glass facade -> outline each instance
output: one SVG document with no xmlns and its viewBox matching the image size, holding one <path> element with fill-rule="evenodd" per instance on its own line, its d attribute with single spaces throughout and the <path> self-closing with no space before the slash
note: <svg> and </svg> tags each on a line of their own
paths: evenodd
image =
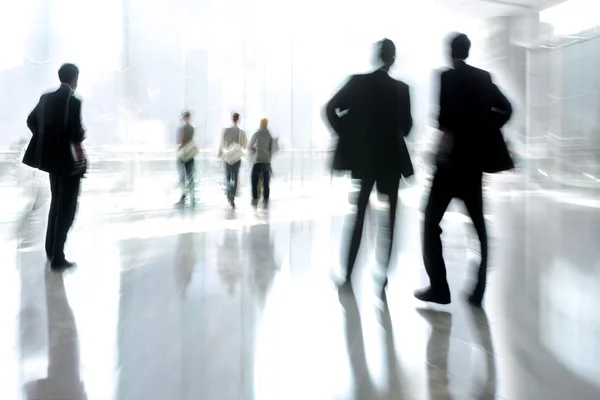
<svg viewBox="0 0 600 400">
<path fill-rule="evenodd" d="M 390 74 L 410 84 L 415 125 L 408 145 L 417 153 L 433 134 L 431 122 L 435 112 L 435 70 L 446 63 L 444 39 L 450 31 L 462 30 L 473 38 L 472 63 L 478 65 L 484 56 L 483 21 L 449 13 L 433 0 L 421 0 L 406 8 L 402 3 L 379 0 L 367 8 L 360 2 L 280 2 L 272 0 L 185 0 L 30 0 L 0 5 L 2 56 L 0 63 L 0 84 L 3 89 L 0 107 L 0 179 L 3 187 L 23 189 L 33 172 L 19 164 L 20 154 L 31 135 L 24 122 L 42 93 L 58 85 L 57 70 L 63 62 L 72 62 L 80 66 L 79 94 L 83 101 L 83 120 L 87 130 L 86 146 L 92 167 L 83 190 L 108 193 L 172 193 L 177 181 L 174 156 L 175 134 L 181 111 L 190 109 L 200 151 L 197 161 L 197 190 L 213 194 L 223 178 L 222 166 L 216 157 L 221 130 L 230 123 L 231 112 L 241 113 L 241 125 L 250 135 L 257 129 L 260 118 L 267 115 L 272 133 L 280 138 L 281 154 L 274 160 L 274 195 L 286 197 L 318 192 L 331 183 L 328 167 L 330 135 L 321 118 L 321 107 L 350 74 L 365 72 L 373 68 L 373 43 L 387 36 L 396 42 L 398 50 L 397 62 Z M 247 185 L 248 164 L 242 168 L 242 184 Z"/>
<path fill-rule="evenodd" d="M 234 110 L 241 114 L 243 127 L 250 132 L 256 128 L 261 117 L 267 114 L 274 129 L 288 149 L 325 149 L 328 144 L 328 134 L 320 118 L 320 107 L 349 74 L 368 70 L 371 66 L 371 44 L 386 35 L 398 43 L 399 63 L 393 73 L 413 85 L 416 113 L 426 116 L 428 101 L 426 91 L 431 71 L 444 62 L 441 39 L 451 29 L 426 8 L 430 1 L 390 17 L 398 6 L 383 1 L 390 12 L 382 13 L 380 6 L 366 12 L 360 4 L 336 2 L 321 4 L 283 4 L 267 0 L 252 2 L 243 1 L 87 0 L 28 0 L 14 4 L 2 3 L 2 60 L 0 64 L 0 81 L 4 89 L 0 118 L 0 147 L 7 147 L 19 139 L 30 137 L 24 122 L 40 94 L 56 85 L 56 70 L 64 62 L 75 62 L 81 69 L 79 92 L 84 101 L 84 121 L 89 130 L 87 147 L 131 146 L 159 149 L 172 148 L 179 113 L 184 109 L 191 109 L 201 147 L 213 148 L 217 145 L 220 132 Z M 457 28 L 465 25 L 463 18 L 452 22 Z M 423 16 L 423 24 L 413 21 Z"/>
</svg>

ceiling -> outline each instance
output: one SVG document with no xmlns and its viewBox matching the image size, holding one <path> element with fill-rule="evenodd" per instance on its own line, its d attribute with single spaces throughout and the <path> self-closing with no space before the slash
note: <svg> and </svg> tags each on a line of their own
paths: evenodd
<svg viewBox="0 0 600 400">
<path fill-rule="evenodd" d="M 489 18 L 503 16 L 515 16 L 524 14 L 533 11 L 541 10 L 565 1 L 566 0 L 435 0 L 442 7 L 468 16 L 480 18 Z"/>
</svg>

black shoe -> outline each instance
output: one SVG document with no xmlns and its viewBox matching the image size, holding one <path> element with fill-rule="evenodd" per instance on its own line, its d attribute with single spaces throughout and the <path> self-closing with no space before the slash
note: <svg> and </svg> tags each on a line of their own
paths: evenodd
<svg viewBox="0 0 600 400">
<path fill-rule="evenodd" d="M 483 299 L 480 297 L 473 294 L 466 296 L 466 299 L 471 306 L 478 308 L 483 308 L 482 305 Z"/>
<path fill-rule="evenodd" d="M 175 204 L 176 207 L 184 207 L 185 205 L 185 197 L 181 197 L 181 199 L 176 203 Z"/>
<path fill-rule="evenodd" d="M 342 276 L 338 275 L 332 276 L 332 280 L 334 281 L 336 286 L 339 288 L 347 287 L 351 287 L 352 285 L 352 281 L 351 274 L 350 274 Z"/>
<path fill-rule="evenodd" d="M 337 287 L 341 290 L 341 289 L 352 290 L 352 279 L 349 277 L 344 278 L 346 279 L 341 280 L 336 283 Z"/>
<path fill-rule="evenodd" d="M 440 304 L 451 304 L 451 296 L 449 291 L 433 291 L 430 286 L 426 288 L 415 291 L 414 296 L 418 299 L 425 302 L 430 302 Z"/>
<path fill-rule="evenodd" d="M 61 260 L 63 261 L 52 261 L 50 266 L 52 270 L 59 271 L 65 270 L 76 266 L 76 263 L 65 260 Z"/>
</svg>

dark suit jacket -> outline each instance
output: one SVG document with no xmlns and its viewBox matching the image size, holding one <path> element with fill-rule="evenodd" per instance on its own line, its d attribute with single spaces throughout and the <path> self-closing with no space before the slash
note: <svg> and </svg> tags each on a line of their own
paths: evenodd
<svg viewBox="0 0 600 400">
<path fill-rule="evenodd" d="M 500 129 L 510 118 L 512 111 L 510 103 L 493 82 L 489 72 L 471 66 L 461 62 L 456 68 L 447 70 L 441 73 L 440 88 L 439 113 L 438 120 L 440 130 L 452 134 L 453 140 L 453 147 L 450 155 L 449 166 L 462 174 L 472 174 L 477 175 L 483 172 L 497 172 L 509 169 L 514 167 Z"/>
<path fill-rule="evenodd" d="M 72 161 L 71 150 L 71 143 L 81 143 L 84 139 L 84 129 L 81 122 L 81 101 L 74 96 L 69 86 L 62 84 L 58 90 L 42 95 L 38 103 L 27 119 L 27 125 L 33 135 L 24 155 L 23 162 L 27 165 L 50 173 L 62 175 L 69 174 Z M 68 98 L 69 109 L 67 114 L 67 102 Z"/>
<path fill-rule="evenodd" d="M 345 86 L 330 100 L 325 109 L 327 120 L 339 138 L 333 162 L 333 168 L 339 170 L 350 170 L 356 179 L 370 178 L 410 176 L 414 173 L 411 161 L 404 139 L 409 134 L 412 127 L 411 105 L 408 85 L 392 78 L 384 71 L 378 70 L 368 74 L 353 76 Z"/>
</svg>

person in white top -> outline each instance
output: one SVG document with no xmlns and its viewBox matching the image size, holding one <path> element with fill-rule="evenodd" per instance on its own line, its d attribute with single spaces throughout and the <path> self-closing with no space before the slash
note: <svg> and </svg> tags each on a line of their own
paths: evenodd
<svg viewBox="0 0 600 400">
<path fill-rule="evenodd" d="M 238 126 L 240 117 L 239 113 L 234 113 L 232 117 L 233 125 L 224 129 L 221 140 L 219 154 L 222 157 L 232 146 L 239 145 L 242 149 L 246 149 L 247 141 L 245 132 Z M 239 158 L 232 160 L 227 160 L 225 163 L 225 167 L 227 191 L 227 199 L 231 206 L 231 207 L 235 208 L 235 198 L 237 193 L 239 173 L 241 162 L 241 152 Z"/>
</svg>

